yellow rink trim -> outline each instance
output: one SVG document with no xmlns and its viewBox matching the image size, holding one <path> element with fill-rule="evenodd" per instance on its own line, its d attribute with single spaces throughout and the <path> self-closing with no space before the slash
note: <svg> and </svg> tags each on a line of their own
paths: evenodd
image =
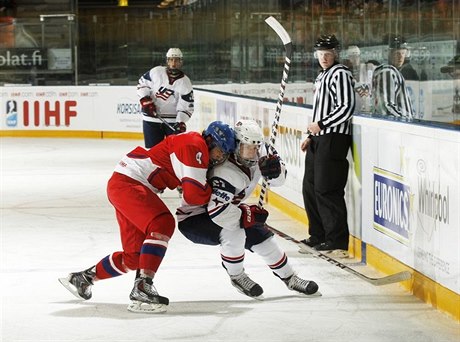
<svg viewBox="0 0 460 342">
<path fill-rule="evenodd" d="M 460 321 L 460 295 L 448 289 L 429 278 L 407 266 L 401 262 L 378 249 L 372 245 L 366 244 L 366 263 L 384 274 L 393 274 L 402 271 L 408 271 L 412 273 L 413 277 L 409 280 L 400 283 L 403 287 L 418 298 L 431 305 L 435 308 L 452 316 L 455 320 Z M 307 227 L 308 219 L 304 209 L 275 193 L 268 191 L 266 197 L 266 201 L 284 213 L 297 220 Z M 351 236 L 349 244 L 349 252 L 351 256 L 362 261 L 362 241 L 355 237 Z M 260 187 L 257 188 L 257 196 L 259 196 Z"/>
<path fill-rule="evenodd" d="M 396 273 L 402 271 L 408 271 L 412 273 L 412 279 L 399 283 L 406 289 L 418 298 L 431 305 L 435 308 L 452 316 L 455 320 L 460 321 L 460 295 L 450 290 L 417 271 L 416 271 L 371 245 L 367 245 L 366 250 L 367 264 L 371 265 L 378 270 L 386 274 Z"/>
</svg>

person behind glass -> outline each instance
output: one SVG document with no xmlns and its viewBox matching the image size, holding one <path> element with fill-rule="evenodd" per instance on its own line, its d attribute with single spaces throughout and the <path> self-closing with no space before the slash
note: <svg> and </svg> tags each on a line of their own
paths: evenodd
<svg viewBox="0 0 460 342">
<path fill-rule="evenodd" d="M 145 147 L 150 148 L 154 146 L 164 139 L 168 135 L 185 132 L 186 130 L 186 123 L 192 116 L 194 109 L 194 103 L 192 83 L 189 78 L 180 69 L 183 64 L 183 54 L 179 48 L 170 48 L 166 54 L 166 60 L 167 66 L 157 66 L 148 71 L 139 78 L 137 89 L 137 93 L 140 99 L 141 110 L 143 115 L 143 130 Z M 160 117 L 169 124 L 166 124 L 158 117 Z"/>
<path fill-rule="evenodd" d="M 414 111 L 411 99 L 406 86 L 404 77 L 399 70 L 402 66 L 408 53 L 408 45 L 402 36 L 390 36 L 389 42 L 388 64 L 382 64 L 375 69 L 373 75 L 372 90 L 373 114 L 386 115 L 402 118 L 412 119 L 414 115 Z"/>
<path fill-rule="evenodd" d="M 352 142 L 351 131 L 351 121 L 355 105 L 354 81 L 350 70 L 339 62 L 340 43 L 334 35 L 321 35 L 315 43 L 315 55 L 322 69 L 315 81 L 315 89 L 313 101 L 313 122 L 308 125 L 308 137 L 301 143 L 301 150 L 306 153 L 302 192 L 309 223 L 309 232 L 310 238 L 301 241 L 316 250 L 343 256 L 348 256 L 349 231 L 347 221 L 347 210 L 344 198 L 344 189 L 346 185 L 348 173 L 348 167 L 347 154 Z"/>
<path fill-rule="evenodd" d="M 440 68 L 441 73 L 445 73 L 450 75 L 454 82 L 454 89 L 452 109 L 453 119 L 458 121 L 460 113 L 460 54 L 455 56 L 444 66 Z"/>
<path fill-rule="evenodd" d="M 353 77 L 358 81 L 360 80 L 361 54 L 361 52 L 358 46 L 354 45 L 350 45 L 346 51 L 346 53 L 347 59 L 343 61 L 343 64 L 349 68 L 352 73 Z"/>
<path fill-rule="evenodd" d="M 400 71 L 403 76 L 405 80 L 410 80 L 417 81 L 421 80 L 417 72 L 414 68 L 411 63 L 410 55 L 409 52 L 405 58 L 404 62 L 400 69 Z"/>
<path fill-rule="evenodd" d="M 366 112 L 370 110 L 369 100 L 371 79 L 369 79 L 369 74 L 368 69 L 366 63 L 361 63 L 361 52 L 358 46 L 354 45 L 350 45 L 346 51 L 347 59 L 342 63 L 349 68 L 352 73 L 353 77 L 355 81 L 355 91 L 360 96 L 356 98 L 357 103 L 355 107 L 357 111 Z"/>
<path fill-rule="evenodd" d="M 209 164 L 222 162 L 233 149 L 233 145 L 229 148 L 228 140 L 233 138 L 233 133 L 223 127 L 217 122 L 212 122 L 204 133 L 190 132 L 169 136 L 149 150 L 139 146 L 125 155 L 118 163 L 107 185 L 108 199 L 115 209 L 121 238 L 122 250 L 113 252 L 101 259 L 94 265 L 83 271 L 70 273 L 67 277 L 58 279 L 62 285 L 78 298 L 88 301 L 92 296 L 92 286 L 98 281 L 120 276 L 137 269 L 134 285 L 129 297 L 132 301 L 128 307 L 128 311 L 149 313 L 164 312 L 169 304 L 168 298 L 159 295 L 152 282 L 163 260 L 175 228 L 175 220 L 166 203 L 157 195 L 167 188 L 173 189 L 182 184 L 183 190 L 182 202 L 191 206 L 202 206 L 208 204 L 212 189 L 207 182 L 206 176 Z M 208 134 L 212 130 L 215 134 Z"/>
</svg>

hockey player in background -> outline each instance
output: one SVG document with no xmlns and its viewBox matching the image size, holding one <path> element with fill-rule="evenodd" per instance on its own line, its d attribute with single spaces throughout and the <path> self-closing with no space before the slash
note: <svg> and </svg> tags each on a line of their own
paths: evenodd
<svg viewBox="0 0 460 342">
<path fill-rule="evenodd" d="M 127 307 L 130 312 L 164 312 L 169 303 L 169 299 L 159 295 L 153 284 L 153 279 L 162 261 L 175 228 L 175 219 L 158 194 L 167 188 L 174 189 L 181 184 L 183 191 L 183 202 L 188 205 L 201 206 L 209 202 L 211 191 L 206 179 L 206 175 L 209 164 L 216 164 L 225 160 L 234 150 L 234 133 L 228 125 L 216 120 L 203 133 L 189 132 L 168 137 L 151 149 L 147 150 L 138 146 L 121 159 L 108 183 L 107 192 L 109 200 L 114 207 L 120 230 L 123 251 L 116 251 L 103 258 L 95 265 L 81 272 L 70 273 L 67 278 L 59 278 L 60 282 L 77 297 L 86 300 L 90 299 L 92 295 L 91 287 L 96 281 L 115 277 L 138 269 L 133 289 L 130 294 L 131 304 Z"/>
<path fill-rule="evenodd" d="M 314 281 L 304 280 L 297 275 L 289 262 L 287 255 L 278 246 L 271 231 L 264 225 L 269 213 L 265 209 L 245 203 L 262 177 L 269 179 L 272 186 L 279 186 L 284 183 L 286 175 L 285 166 L 278 155 L 268 155 L 268 145 L 263 143 L 263 134 L 257 122 L 250 120 L 239 120 L 235 126 L 235 133 L 237 144 L 235 151 L 225 162 L 211 168 L 208 174 L 208 181 L 213 189 L 212 195 L 207 207 L 190 206 L 185 203 L 177 210 L 178 227 L 182 234 L 195 243 L 209 245 L 220 245 L 222 264 L 230 277 L 231 284 L 244 294 L 251 297 L 260 297 L 263 293 L 262 287 L 251 279 L 244 271 L 244 264 L 245 248 L 260 255 L 276 276 L 280 278 L 289 289 L 308 295 L 317 293 L 319 287 Z"/>
<path fill-rule="evenodd" d="M 157 66 L 148 71 L 139 78 L 137 89 L 137 93 L 139 97 L 143 116 L 143 130 L 145 147 L 150 148 L 162 141 L 166 136 L 177 133 L 181 133 L 186 131 L 186 123 L 192 116 L 194 109 L 194 103 L 192 83 L 189 78 L 180 70 L 183 64 L 183 54 L 179 48 L 170 48 L 166 54 L 166 60 L 167 66 Z M 158 116 L 165 120 L 170 126 L 166 125 Z M 174 132 L 171 127 L 175 129 Z"/>
</svg>

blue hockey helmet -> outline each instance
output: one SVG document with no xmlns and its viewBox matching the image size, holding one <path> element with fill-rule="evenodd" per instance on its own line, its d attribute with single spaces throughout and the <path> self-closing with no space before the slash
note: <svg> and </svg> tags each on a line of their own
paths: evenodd
<svg viewBox="0 0 460 342">
<path fill-rule="evenodd" d="M 226 156 L 234 152 L 236 144 L 235 137 L 235 133 L 233 129 L 228 125 L 220 121 L 215 121 L 210 123 L 208 127 L 203 131 L 203 135 L 207 142 L 210 150 L 215 147 L 219 147 Z"/>
</svg>

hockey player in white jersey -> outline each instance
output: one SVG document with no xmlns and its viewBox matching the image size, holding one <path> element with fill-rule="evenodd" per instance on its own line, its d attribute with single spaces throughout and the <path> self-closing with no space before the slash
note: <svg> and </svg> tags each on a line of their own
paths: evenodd
<svg viewBox="0 0 460 342">
<path fill-rule="evenodd" d="M 167 66 L 157 66 L 148 71 L 140 77 L 137 88 L 137 93 L 139 97 L 143 116 L 143 124 L 144 142 L 146 148 L 151 148 L 164 139 L 165 136 L 186 131 L 186 123 L 192 116 L 194 109 L 194 103 L 192 83 L 189 78 L 180 69 L 183 64 L 183 54 L 179 48 L 171 48 L 167 51 L 166 58 Z M 157 116 L 160 116 L 167 124 L 166 124 Z M 171 127 L 175 129 L 174 132 Z"/>
<path fill-rule="evenodd" d="M 193 207 L 184 205 L 177 210 L 178 227 L 182 234 L 195 243 L 210 245 L 220 245 L 222 264 L 229 275 L 232 284 L 242 293 L 248 296 L 257 298 L 263 294 L 263 290 L 261 286 L 249 278 L 244 269 L 245 248 L 260 255 L 276 276 L 280 278 L 289 289 L 305 294 L 310 295 L 317 293 L 319 287 L 314 281 L 304 280 L 297 275 L 288 260 L 287 256 L 276 243 L 274 235 L 264 224 L 269 214 L 266 210 L 257 206 L 244 203 L 251 194 L 262 176 L 270 180 L 271 186 L 278 186 L 284 183 L 286 175 L 285 165 L 277 154 L 268 155 L 268 145 L 263 142 L 263 134 L 258 124 L 252 120 L 239 120 L 235 126 L 235 132 L 237 144 L 235 151 L 225 162 L 210 169 L 207 178 L 213 189 L 210 201 L 207 207 Z"/>
</svg>

